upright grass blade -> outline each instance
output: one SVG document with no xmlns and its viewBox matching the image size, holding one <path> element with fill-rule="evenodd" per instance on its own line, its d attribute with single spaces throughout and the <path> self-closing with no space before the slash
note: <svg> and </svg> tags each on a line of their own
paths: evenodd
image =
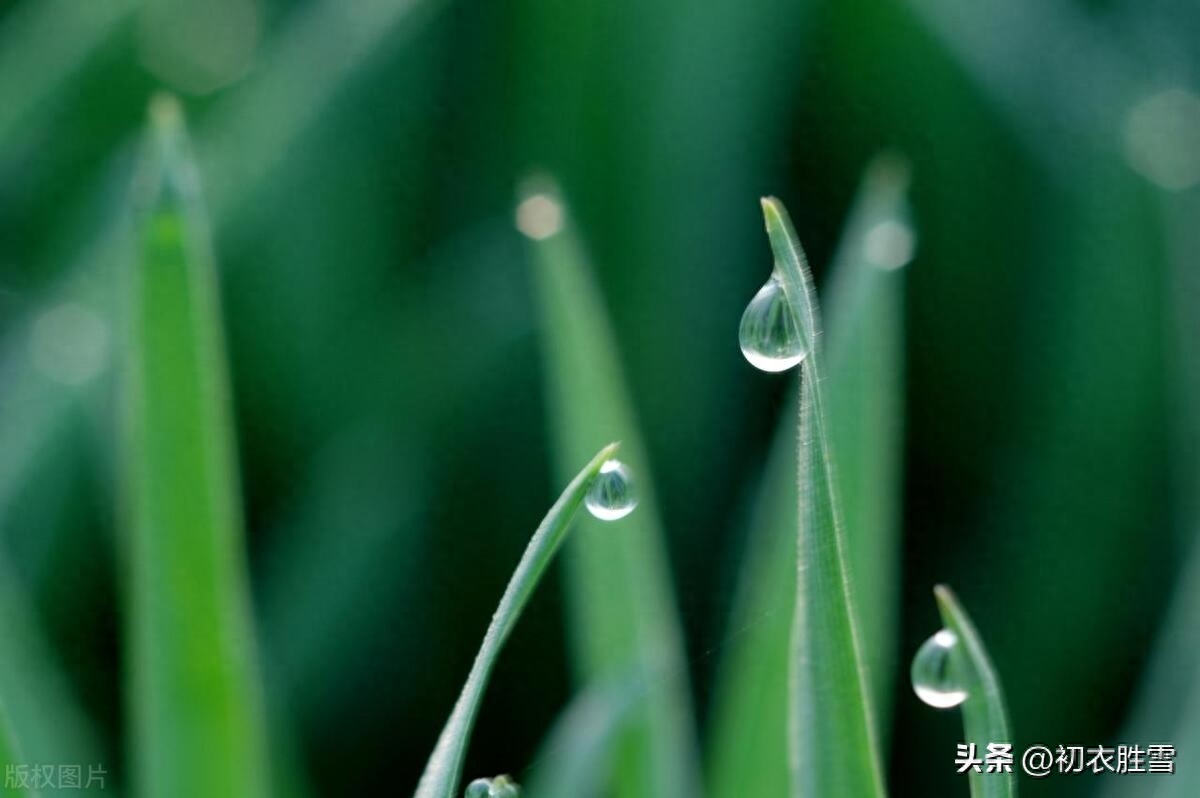
<svg viewBox="0 0 1200 798">
<path fill-rule="evenodd" d="M 593 686 L 575 698 L 559 720 L 540 751 L 536 766 L 527 783 L 526 792 L 529 798 L 596 798 L 602 794 L 616 739 L 630 711 L 640 697 L 643 688 L 640 681 L 627 681 L 623 683 Z"/>
<path fill-rule="evenodd" d="M 27 763 L 20 753 L 13 736 L 5 713 L 0 706 L 0 767 L 6 774 L 11 773 L 11 769 Z M 12 798 L 23 798 L 30 794 L 28 790 L 22 787 L 6 785 L 0 795 Z"/>
<path fill-rule="evenodd" d="M 602 464 L 615 453 L 618 444 L 610 444 L 593 457 L 584 469 L 575 476 L 534 533 L 500 601 L 461 693 L 441 734 L 415 792 L 415 798 L 458 798 L 462 766 L 473 725 L 489 679 L 503 645 L 558 548 L 565 539 L 569 526 Z"/>
<path fill-rule="evenodd" d="M 1169 609 L 1157 635 L 1157 641 L 1148 664 L 1140 678 L 1140 687 L 1134 698 L 1133 710 L 1119 737 L 1121 743 L 1142 745 L 1164 743 L 1174 744 L 1181 757 L 1193 752 L 1200 743 L 1200 538 L 1198 538 L 1174 591 Z M 1178 773 L 1153 784 L 1140 784 L 1125 774 L 1103 774 L 1104 785 L 1099 794 L 1103 798 L 1183 798 L 1200 794 L 1200 771 L 1193 767 L 1177 767 Z"/>
<path fill-rule="evenodd" d="M 966 742 L 977 746 L 978 752 L 986 752 L 988 743 L 1013 743 L 1005 701 L 997 673 L 972 622 L 951 590 L 945 586 L 937 586 L 934 592 L 945 628 L 955 633 L 959 642 L 961 668 L 968 696 L 962 706 Z M 971 770 L 969 777 L 972 798 L 1014 798 L 1017 792 L 1015 775 L 1011 773 L 978 773 Z"/>
<path fill-rule="evenodd" d="M 0 556 L 0 640 L 5 641 L 3 654 L 0 658 L 0 703 L 3 707 L 4 725 L 26 759 L 23 764 L 58 762 L 103 764 L 95 733 L 71 693 L 70 683 L 39 627 L 37 614 L 26 591 L 5 557 Z"/>
<path fill-rule="evenodd" d="M 131 640 L 129 689 L 135 756 L 135 778 L 140 794 L 154 798 L 231 795 L 259 798 L 267 794 L 266 741 L 247 586 L 233 440 L 215 268 L 197 181 L 177 103 L 168 97 L 153 102 L 144 164 L 138 187 L 140 257 L 130 270 L 127 296 L 129 325 L 124 367 L 123 468 Z"/>
<path fill-rule="evenodd" d="M 818 345 L 819 322 L 814 291 L 805 256 L 782 203 L 772 197 L 762 200 L 766 227 L 783 286 L 809 350 L 801 366 L 798 468 L 799 508 L 797 593 L 791 647 L 789 760 L 792 776 L 792 794 L 798 798 L 830 795 L 883 796 L 884 787 L 866 682 L 846 562 L 846 548 L 835 486 L 834 469 L 822 393 L 822 354 Z"/>
<path fill-rule="evenodd" d="M 895 633 L 898 623 L 901 508 L 904 340 L 903 269 L 914 254 L 915 236 L 907 201 L 908 167 L 898 156 L 881 155 L 869 165 L 831 268 L 825 302 L 828 333 L 826 386 L 830 440 L 836 464 L 837 494 L 844 512 L 848 570 L 854 591 L 870 698 L 881 729 L 888 729 L 892 699 L 892 677 L 896 664 Z"/>
<path fill-rule="evenodd" d="M 832 446 L 837 457 L 839 495 L 845 499 L 849 573 L 858 589 L 863 648 L 874 707 L 889 707 L 897 559 L 902 321 L 903 251 L 908 221 L 904 167 L 891 157 L 880 157 L 868 169 L 837 248 L 829 280 L 828 388 Z M 794 405 L 782 413 L 748 527 L 750 541 L 729 626 L 737 642 L 722 665 L 714 699 L 713 731 L 709 744 L 710 794 L 714 798 L 737 798 L 744 795 L 784 795 L 788 793 L 787 736 L 789 654 L 792 607 L 795 601 L 798 498 L 794 474 L 796 418 Z"/>
<path fill-rule="evenodd" d="M 585 254 L 562 200 L 550 185 L 529 186 L 518 210 L 518 226 L 534 240 L 535 270 L 543 327 L 542 333 L 555 457 L 560 472 L 603 439 L 622 439 L 624 456 L 639 481 L 640 507 L 632 516 L 595 534 L 578 536 L 567 551 L 570 625 L 577 663 L 585 683 L 620 681 L 632 675 L 646 684 L 646 698 L 633 709 L 618 741 L 612 795 L 622 798 L 656 798 L 697 795 L 700 784 L 680 627 L 673 601 L 664 543 L 646 457 L 627 393 L 613 336 Z"/>
</svg>

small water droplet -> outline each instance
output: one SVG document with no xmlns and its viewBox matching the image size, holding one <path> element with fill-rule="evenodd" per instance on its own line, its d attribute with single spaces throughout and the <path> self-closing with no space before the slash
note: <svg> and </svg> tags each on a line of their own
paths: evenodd
<svg viewBox="0 0 1200 798">
<path fill-rule="evenodd" d="M 912 685 L 917 696 L 925 703 L 936 708 L 952 708 L 961 704 L 969 697 L 959 668 L 958 657 L 954 655 L 959 643 L 956 633 L 942 628 L 921 646 L 914 657 L 911 670 Z"/>
<path fill-rule="evenodd" d="M 629 514 L 637 506 L 637 497 L 635 492 L 631 473 L 626 465 L 615 459 L 610 459 L 603 463 L 585 498 L 585 504 L 590 513 L 598 519 L 609 521 L 617 520 Z"/>
<path fill-rule="evenodd" d="M 463 798 L 520 798 L 520 786 L 507 775 L 501 775 L 493 779 L 481 778 L 473 780 L 466 788 Z"/>
<path fill-rule="evenodd" d="M 771 277 L 754 296 L 746 308 L 739 327 L 739 342 L 743 354 L 751 365 L 765 372 L 783 372 L 799 364 L 807 354 L 807 349 L 790 302 L 778 274 L 774 272 Z"/>
<path fill-rule="evenodd" d="M 465 798 L 490 798 L 492 787 L 492 780 L 485 778 L 480 778 L 472 781 L 466 788 L 464 795 Z"/>
<path fill-rule="evenodd" d="M 507 775 L 496 776 L 492 783 L 489 798 L 520 798 L 520 786 Z"/>
</svg>

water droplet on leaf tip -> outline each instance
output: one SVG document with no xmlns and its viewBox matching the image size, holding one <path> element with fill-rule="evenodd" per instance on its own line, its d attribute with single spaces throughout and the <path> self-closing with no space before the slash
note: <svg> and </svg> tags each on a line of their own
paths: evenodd
<svg viewBox="0 0 1200 798">
<path fill-rule="evenodd" d="M 626 465 L 615 459 L 609 459 L 603 463 L 585 497 L 585 504 L 589 512 L 596 518 L 607 521 L 617 520 L 626 516 L 638 505 L 631 473 Z"/>
<path fill-rule="evenodd" d="M 807 348 L 794 311 L 778 275 L 774 272 L 771 277 L 755 295 L 745 309 L 739 328 L 739 343 L 743 354 L 750 364 L 764 372 L 783 372 L 799 364 L 807 354 Z"/>
<path fill-rule="evenodd" d="M 914 692 L 927 705 L 937 708 L 953 708 L 963 703 L 968 697 L 957 654 L 959 642 L 956 634 L 950 630 L 942 629 L 929 638 L 918 650 L 912 662 L 911 676 Z"/>
</svg>

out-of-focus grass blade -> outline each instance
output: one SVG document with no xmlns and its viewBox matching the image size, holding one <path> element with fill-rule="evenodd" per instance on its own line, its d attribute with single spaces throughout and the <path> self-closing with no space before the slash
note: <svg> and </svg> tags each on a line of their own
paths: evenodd
<svg viewBox="0 0 1200 798">
<path fill-rule="evenodd" d="M 899 596 L 902 458 L 904 324 L 903 320 L 903 267 L 912 259 L 916 240 L 907 202 L 908 166 L 897 157 L 884 154 L 870 164 L 835 257 L 824 304 L 827 309 L 827 354 L 826 389 L 830 438 L 836 466 L 837 494 L 844 512 L 848 567 L 854 592 L 870 696 L 881 728 L 888 728 Z"/>
<path fill-rule="evenodd" d="M 0 556 L 0 639 L 5 641 L 3 654 L 0 658 L 0 702 L 3 706 L 6 724 L 27 760 L 22 764 L 60 762 L 101 764 L 96 737 L 89 722 L 76 704 L 67 679 L 55 660 L 49 644 L 42 636 L 35 611 L 17 577 L 4 557 Z"/>
<path fill-rule="evenodd" d="M 966 742 L 975 744 L 979 752 L 986 752 L 988 743 L 1013 742 L 1004 698 L 999 678 L 975 627 L 951 590 L 944 586 L 937 586 L 934 592 L 944 626 L 958 637 L 961 668 L 968 696 L 961 706 L 963 717 Z M 968 773 L 972 798 L 1013 798 L 1016 794 L 1016 781 L 1014 773 L 979 773 L 972 770 Z"/>
<path fill-rule="evenodd" d="M 7 718 L 2 706 L 0 706 L 0 766 L 6 774 L 13 773 L 12 769 L 28 762 L 20 753 L 8 723 Z M 14 779 L 12 787 L 7 779 L 0 795 L 13 798 L 22 798 L 30 794 L 28 790 L 23 787 L 18 786 Z"/>
<path fill-rule="evenodd" d="M 680 627 L 673 601 L 662 530 L 650 480 L 650 471 L 628 396 L 613 336 L 581 243 L 571 226 L 569 213 L 555 189 L 547 183 L 527 186 L 518 210 L 518 226 L 534 241 L 535 261 L 555 458 L 559 473 L 602 439 L 622 439 L 624 457 L 639 480 L 640 508 L 618 524 L 576 539 L 567 551 L 570 622 L 577 663 L 586 683 L 620 680 L 634 673 L 648 685 L 645 701 L 632 711 L 619 740 L 611 794 L 623 798 L 697 795 L 700 784 Z"/>
<path fill-rule="evenodd" d="M 795 463 L 796 420 L 794 403 L 781 415 L 748 528 L 753 531 L 739 579 L 727 635 L 733 640 L 718 676 L 713 703 L 713 720 L 708 750 L 711 798 L 741 798 L 748 795 L 789 796 L 788 717 L 790 642 L 796 587 L 796 540 L 798 496 L 794 473 Z"/>
<path fill-rule="evenodd" d="M 110 2 L 78 4 L 72 0 L 41 0 L 37 2 L 21 3 L 0 31 L 0 96 L 6 99 L 0 106 L 0 140 L 7 140 L 15 128 L 41 105 L 51 98 L 68 78 L 105 42 L 118 30 L 140 3 L 136 0 L 114 0 Z"/>
<path fill-rule="evenodd" d="M 546 740 L 539 755 L 537 765 L 526 786 L 528 798 L 595 798 L 602 794 L 617 735 L 628 714 L 644 688 L 639 679 L 622 683 L 592 687 L 574 699 Z"/>
<path fill-rule="evenodd" d="M 803 251 L 782 203 L 771 197 L 762 200 L 767 232 L 783 286 L 809 350 L 801 365 L 798 468 L 799 508 L 797 592 L 791 645 L 789 762 L 794 796 L 836 795 L 883 796 L 884 787 L 863 664 L 846 563 L 846 547 L 836 492 L 833 462 L 822 393 L 822 356 L 818 344 L 819 321 L 813 284 Z"/>
<path fill-rule="evenodd" d="M 1158 640 L 1134 700 L 1134 710 L 1119 738 L 1120 743 L 1145 747 L 1149 744 L 1173 744 L 1182 758 L 1200 746 L 1200 545 L 1196 545 L 1175 590 L 1171 606 L 1158 634 Z M 1183 798 L 1200 794 L 1200 773 L 1193 767 L 1177 766 L 1177 774 L 1150 784 L 1131 783 L 1130 774 L 1104 774 L 1103 798 Z"/>
<path fill-rule="evenodd" d="M 600 468 L 616 451 L 618 444 L 610 444 L 600 451 L 571 481 L 533 535 L 500 601 L 461 693 L 441 734 L 415 792 L 415 798 L 457 798 L 462 766 L 473 725 L 489 679 L 503 645 L 558 548 L 565 538 L 571 522 Z"/>
<path fill-rule="evenodd" d="M 131 270 L 127 293 L 129 326 L 124 367 L 123 471 L 130 588 L 131 670 L 129 683 L 137 784 L 142 795 L 166 798 L 232 795 L 254 798 L 267 795 L 266 739 L 250 612 L 216 272 L 198 185 L 177 102 L 162 96 L 152 103 L 145 160 L 138 184 L 140 257 Z"/>
<path fill-rule="evenodd" d="M 845 500 L 849 569 L 860 600 L 863 650 L 874 707 L 889 707 L 897 565 L 900 407 L 902 342 L 901 295 L 905 243 L 911 249 L 903 165 L 893 158 L 881 157 L 868 169 L 835 255 L 826 305 L 829 318 L 828 379 L 830 423 L 840 494 Z M 735 640 L 717 683 L 712 736 L 709 749 L 711 795 L 715 798 L 736 798 L 743 795 L 782 795 L 788 793 L 787 742 L 788 665 L 796 566 L 797 493 L 794 475 L 796 420 L 794 405 L 782 412 L 749 526 L 750 543 L 729 628 Z"/>
</svg>

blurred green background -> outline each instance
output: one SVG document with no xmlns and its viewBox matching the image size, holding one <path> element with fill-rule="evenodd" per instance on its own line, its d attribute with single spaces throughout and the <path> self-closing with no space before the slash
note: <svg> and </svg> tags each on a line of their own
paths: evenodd
<svg viewBox="0 0 1200 798">
<path fill-rule="evenodd" d="M 560 488 L 552 473 L 529 249 L 512 225 L 515 186 L 535 167 L 557 175 L 597 271 L 653 467 L 702 730 L 718 661 L 739 638 L 726 627 L 747 513 L 790 382 L 753 371 L 737 351 L 740 312 L 770 271 L 757 197 L 785 199 L 821 282 L 864 165 L 882 149 L 910 160 L 919 253 L 907 273 L 903 597 L 889 772 L 893 795 L 966 794 L 952 766 L 958 718 L 923 707 L 907 687 L 909 656 L 938 623 L 929 588 L 949 582 L 971 610 L 1005 682 L 1018 745 L 1174 741 L 1175 727 L 1149 725 L 1144 740 L 1121 737 L 1197 531 L 1200 191 L 1200 6 L 1188 0 L 846 0 L 663 2 L 508 0 L 221 0 L 214 2 L 26 0 L 0 3 L 0 577 L 36 625 L 2 616 L 0 658 L 39 636 L 63 672 L 118 783 L 125 771 L 119 551 L 114 544 L 112 361 L 115 253 L 147 99 L 160 88 L 178 93 L 189 116 L 216 237 L 233 380 L 254 595 L 269 699 L 294 721 L 301 760 L 319 795 L 410 791 L 457 694 L 496 601 L 532 529 Z M 469 754 L 467 774 L 521 773 L 570 694 L 561 591 L 553 574 L 505 651 Z M 1095 780 L 1085 776 L 1022 783 L 1027 796 L 1094 794 Z M 1194 641 L 1200 610 L 1190 598 L 1178 627 Z"/>
</svg>

